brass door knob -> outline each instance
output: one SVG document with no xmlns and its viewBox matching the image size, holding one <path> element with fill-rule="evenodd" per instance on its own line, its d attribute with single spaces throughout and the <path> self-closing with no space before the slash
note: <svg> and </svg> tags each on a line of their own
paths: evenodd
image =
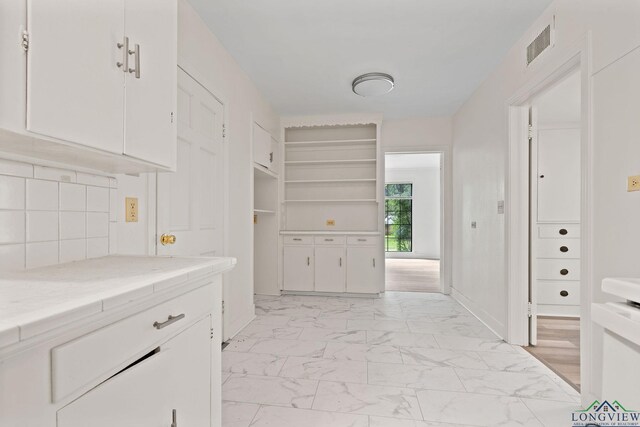
<svg viewBox="0 0 640 427">
<path fill-rule="evenodd" d="M 160 241 L 162 245 L 170 245 L 174 244 L 176 240 L 176 236 L 175 235 L 167 234 L 162 234 L 160 238 Z"/>
</svg>

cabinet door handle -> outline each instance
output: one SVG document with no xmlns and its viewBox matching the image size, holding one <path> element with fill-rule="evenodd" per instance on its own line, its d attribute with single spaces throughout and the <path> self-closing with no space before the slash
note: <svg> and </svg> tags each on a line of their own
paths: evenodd
<svg viewBox="0 0 640 427">
<path fill-rule="evenodd" d="M 561 275 L 565 276 L 570 272 L 566 269 L 562 269 L 560 272 Z"/>
<path fill-rule="evenodd" d="M 310 257 L 307 257 L 307 266 L 310 266 Z"/>
<path fill-rule="evenodd" d="M 375 258 L 372 259 L 373 263 L 373 266 L 375 269 L 376 265 Z"/>
<path fill-rule="evenodd" d="M 273 163 L 273 152 L 271 152 L 270 155 L 270 163 Z"/>
<path fill-rule="evenodd" d="M 565 253 L 569 251 L 568 247 L 566 246 L 561 246 L 560 249 L 561 252 Z"/>
<path fill-rule="evenodd" d="M 128 50 L 129 55 L 134 55 L 134 58 L 135 68 L 130 68 L 128 69 L 129 73 L 135 73 L 135 78 L 140 79 L 140 72 L 141 74 L 140 65 L 140 48 L 139 44 L 135 44 L 134 49 L 135 50 Z"/>
<path fill-rule="evenodd" d="M 128 71 L 128 67 L 129 45 L 129 38 L 125 36 L 122 43 L 117 43 L 117 45 L 118 49 L 122 49 L 123 53 L 122 58 L 122 62 L 117 62 L 117 64 L 116 64 L 118 68 L 122 68 L 123 72 L 127 72 Z"/>
<path fill-rule="evenodd" d="M 170 315 L 169 315 L 166 321 L 162 322 L 154 322 L 153 325 L 155 328 L 159 330 L 172 324 L 184 318 L 185 314 L 183 313 L 176 316 Z"/>
<path fill-rule="evenodd" d="M 339 266 L 342 267 L 342 257 L 340 257 L 339 260 Z"/>
<path fill-rule="evenodd" d="M 562 235 L 567 235 L 568 233 L 567 229 L 563 228 L 559 230 L 559 234 Z"/>
<path fill-rule="evenodd" d="M 172 420 L 171 427 L 178 427 L 177 420 L 177 411 L 178 410 L 174 409 L 172 411 Z"/>
</svg>

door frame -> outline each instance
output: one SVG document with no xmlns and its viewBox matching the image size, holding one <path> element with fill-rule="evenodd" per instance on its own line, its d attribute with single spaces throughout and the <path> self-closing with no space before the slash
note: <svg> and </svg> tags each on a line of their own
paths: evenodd
<svg viewBox="0 0 640 427">
<path fill-rule="evenodd" d="M 223 105 L 223 125 L 224 131 L 222 143 L 223 183 L 222 182 L 224 207 L 223 210 L 223 230 L 222 234 L 223 238 L 223 254 L 220 256 L 228 256 L 229 252 L 229 203 L 230 199 L 228 170 L 229 166 L 229 149 L 228 144 L 230 131 L 228 126 L 229 110 L 229 105 L 225 96 L 221 95 L 221 91 L 214 90 L 215 86 L 202 73 L 198 72 L 195 68 L 183 63 L 182 59 L 179 56 L 177 67 L 193 79 Z M 159 237 L 157 227 L 158 222 L 157 217 L 158 212 L 157 183 L 157 173 L 153 174 L 149 174 L 148 185 L 149 208 L 153 207 L 154 210 L 153 215 L 149 215 L 150 220 L 148 226 L 149 234 L 149 250 L 150 254 L 157 255 L 158 242 Z M 222 326 L 222 341 L 226 341 L 231 336 L 227 336 L 230 324 L 229 312 L 223 313 Z M 222 274 L 222 301 L 228 300 L 228 294 L 229 272 Z"/>
<path fill-rule="evenodd" d="M 508 145 L 506 190 L 505 243 L 506 279 L 508 296 L 507 311 L 507 341 L 512 344 L 525 346 L 529 344 L 528 309 L 530 244 L 529 240 L 529 186 L 528 111 L 532 98 L 553 86 L 569 74 L 579 69 L 581 77 L 581 242 L 580 353 L 581 385 L 583 402 L 593 400 L 592 381 L 592 362 L 591 349 L 592 337 L 591 308 L 593 289 L 591 261 L 593 257 L 592 250 L 593 245 L 592 220 L 593 212 L 592 177 L 592 93 L 591 34 L 587 35 L 575 44 L 562 50 L 549 52 L 540 68 L 533 69 L 527 83 L 519 89 L 506 102 L 506 115 L 508 119 Z"/>
<path fill-rule="evenodd" d="M 387 154 L 441 154 L 440 188 L 440 292 L 447 295 L 451 294 L 451 271 L 452 249 L 452 188 L 451 165 L 451 147 L 446 145 L 436 145 L 428 147 L 410 146 L 405 147 L 399 146 L 382 147 L 382 157 L 381 161 L 382 165 L 383 177 L 386 171 L 385 160 Z M 385 178 L 382 187 L 384 196 L 384 184 L 386 184 Z M 384 223 L 384 219 L 384 215 L 381 215 L 381 222 Z M 385 254 L 385 271 L 386 269 L 386 251 Z M 386 279 L 384 291 L 386 291 Z"/>
</svg>

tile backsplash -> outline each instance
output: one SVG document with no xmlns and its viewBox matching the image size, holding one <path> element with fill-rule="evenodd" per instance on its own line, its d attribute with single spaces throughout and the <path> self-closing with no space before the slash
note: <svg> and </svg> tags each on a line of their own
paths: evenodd
<svg viewBox="0 0 640 427">
<path fill-rule="evenodd" d="M 112 177 L 28 164 L 0 159 L 0 271 L 36 267 L 103 256 L 116 252 L 116 198 L 117 180 Z"/>
</svg>

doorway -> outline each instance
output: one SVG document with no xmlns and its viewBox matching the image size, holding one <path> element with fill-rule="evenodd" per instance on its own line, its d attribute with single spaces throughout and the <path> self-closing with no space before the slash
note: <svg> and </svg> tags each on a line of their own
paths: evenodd
<svg viewBox="0 0 640 427">
<path fill-rule="evenodd" d="M 580 297 L 581 287 L 580 276 L 581 162 L 581 82 L 580 73 L 576 70 L 531 100 L 529 115 L 529 156 L 530 160 L 529 201 L 530 210 L 529 221 L 529 257 L 530 263 L 529 300 L 531 304 L 529 343 L 528 350 L 578 390 L 580 389 Z"/>
<path fill-rule="evenodd" d="M 385 155 L 385 185 L 384 226 L 385 266 L 385 291 L 422 292 L 441 292 L 442 204 L 442 154 L 438 152 L 422 153 L 390 153 Z"/>
</svg>

